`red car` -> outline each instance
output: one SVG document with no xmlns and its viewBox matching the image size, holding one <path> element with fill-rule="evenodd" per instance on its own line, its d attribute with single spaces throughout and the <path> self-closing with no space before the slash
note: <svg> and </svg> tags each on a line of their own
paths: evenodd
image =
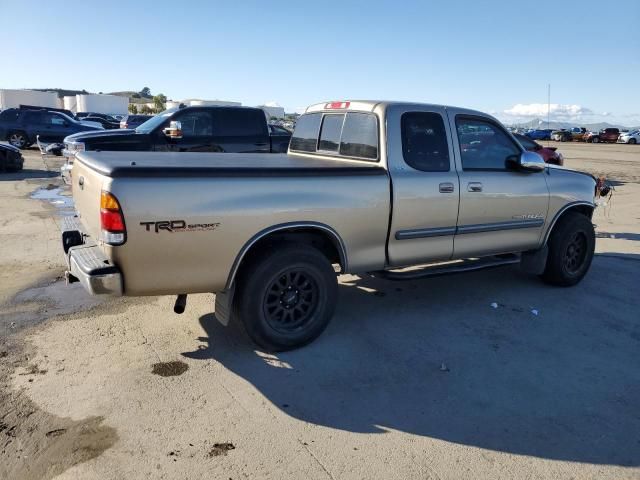
<svg viewBox="0 0 640 480">
<path fill-rule="evenodd" d="M 513 134 L 516 138 L 525 149 L 540 154 L 546 163 L 563 166 L 564 161 L 562 154 L 558 152 L 556 147 L 545 147 L 525 136 L 518 134 Z"/>
</svg>

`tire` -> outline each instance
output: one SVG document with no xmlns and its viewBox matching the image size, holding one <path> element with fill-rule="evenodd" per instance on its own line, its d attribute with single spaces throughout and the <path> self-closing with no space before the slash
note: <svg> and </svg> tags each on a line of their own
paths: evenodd
<svg viewBox="0 0 640 480">
<path fill-rule="evenodd" d="M 548 243 L 549 250 L 545 269 L 541 277 L 547 283 L 559 286 L 572 286 L 580 282 L 587 272 L 592 262 L 595 246 L 595 234 L 593 225 L 588 217 L 576 212 L 569 212 L 561 218 L 551 233 Z"/>
<path fill-rule="evenodd" d="M 593 143 L 599 143 L 600 140 L 599 137 L 593 137 L 591 141 Z"/>
<path fill-rule="evenodd" d="M 13 131 L 8 134 L 7 137 L 8 142 L 13 146 L 22 149 L 27 148 L 29 142 L 27 137 L 25 133 L 20 131 Z"/>
<path fill-rule="evenodd" d="M 638 141 L 634 138 L 630 138 L 632 139 L 629 139 L 628 143 L 631 144 L 636 144 L 637 142 Z"/>
<path fill-rule="evenodd" d="M 337 277 L 332 265 L 322 253 L 312 246 L 290 243 L 286 243 L 275 247 L 265 255 L 254 259 L 243 273 L 238 284 L 239 289 L 236 301 L 237 312 L 248 335 L 255 343 L 269 351 L 283 351 L 298 348 L 307 344 L 315 339 L 324 331 L 333 315 L 337 299 Z"/>
</svg>

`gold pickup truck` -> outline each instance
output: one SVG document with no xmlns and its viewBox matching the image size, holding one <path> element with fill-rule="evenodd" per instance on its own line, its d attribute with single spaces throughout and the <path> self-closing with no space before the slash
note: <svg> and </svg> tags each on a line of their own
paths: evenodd
<svg viewBox="0 0 640 480">
<path fill-rule="evenodd" d="M 595 179 L 588 174 L 548 165 L 537 154 L 526 151 L 495 118 L 477 111 L 438 105 L 369 101 L 340 101 L 312 105 L 298 120 L 287 154 L 79 152 L 71 173 L 77 216 L 69 219 L 62 234 L 70 282 L 79 281 L 92 294 L 132 295 L 177 295 L 175 312 L 184 312 L 187 293 L 216 292 L 215 315 L 224 323 L 237 316 L 254 342 L 269 350 L 284 350 L 302 346 L 319 336 L 331 319 L 337 301 L 337 273 L 367 273 L 391 279 L 417 278 L 517 263 L 550 284 L 565 286 L 577 284 L 590 267 L 596 241 L 591 218 L 594 207 Z"/>
</svg>

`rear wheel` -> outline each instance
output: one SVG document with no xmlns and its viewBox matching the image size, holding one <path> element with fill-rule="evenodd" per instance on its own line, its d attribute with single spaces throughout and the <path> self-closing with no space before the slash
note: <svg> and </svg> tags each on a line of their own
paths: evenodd
<svg viewBox="0 0 640 480">
<path fill-rule="evenodd" d="M 593 137 L 591 141 L 593 143 L 599 143 L 600 140 L 599 137 Z"/>
<path fill-rule="evenodd" d="M 28 143 L 28 139 L 24 132 L 15 131 L 8 134 L 8 142 L 13 146 L 21 149 L 26 148 Z"/>
<path fill-rule="evenodd" d="M 312 341 L 322 333 L 328 324 L 333 314 L 337 298 L 337 277 L 332 265 L 326 257 L 312 246 L 292 244 L 285 244 L 276 248 L 264 256 L 253 261 L 241 277 L 237 299 L 237 307 L 240 318 L 249 336 L 254 342 L 268 350 L 275 351 L 289 350 L 300 347 Z"/>
<path fill-rule="evenodd" d="M 638 141 L 634 138 L 630 138 L 632 139 L 629 139 L 628 143 L 631 144 L 636 144 L 637 142 Z"/>
<path fill-rule="evenodd" d="M 549 251 L 545 271 L 541 276 L 544 281 L 551 284 L 562 286 L 571 286 L 577 284 L 587 272 L 592 262 L 595 245 L 595 234 L 593 225 L 588 217 L 579 213 L 570 212 L 565 215 L 554 228 L 548 242 Z"/>
</svg>

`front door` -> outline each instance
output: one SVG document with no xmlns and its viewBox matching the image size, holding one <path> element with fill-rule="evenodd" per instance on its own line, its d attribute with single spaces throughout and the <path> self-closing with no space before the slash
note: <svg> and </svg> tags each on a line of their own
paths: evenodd
<svg viewBox="0 0 640 480">
<path fill-rule="evenodd" d="M 213 122 L 209 111 L 205 109 L 200 110 L 187 110 L 176 114 L 171 120 L 179 121 L 181 124 L 182 134 L 182 138 L 176 139 L 166 139 L 168 151 L 179 152 L 208 152 L 217 151 L 213 144 Z M 161 138 L 165 135 L 160 133 Z"/>
<path fill-rule="evenodd" d="M 454 258 L 463 258 L 494 254 L 524 251 L 538 247 L 548 210 L 549 193 L 546 181 L 546 172 L 525 172 L 515 170 L 510 160 L 519 157 L 523 150 L 499 123 L 487 118 L 449 112 L 449 120 L 457 138 L 456 145 L 460 183 L 460 205 L 453 254 Z"/>
<path fill-rule="evenodd" d="M 392 181 L 393 210 L 388 245 L 389 265 L 395 267 L 449 259 L 452 255 L 459 200 L 459 183 L 455 165 L 450 132 L 444 108 L 435 106 L 414 107 L 408 110 L 404 107 L 391 105 L 387 111 L 387 162 Z"/>
</svg>

